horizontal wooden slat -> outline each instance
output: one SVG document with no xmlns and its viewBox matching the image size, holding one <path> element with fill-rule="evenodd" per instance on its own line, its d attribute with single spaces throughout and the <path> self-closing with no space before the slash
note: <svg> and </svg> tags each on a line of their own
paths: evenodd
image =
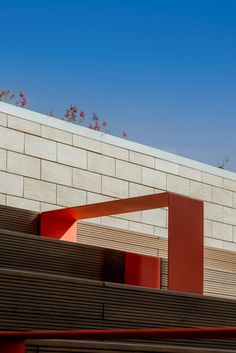
<svg viewBox="0 0 236 353">
<path fill-rule="evenodd" d="M 30 270 L 50 273 L 72 275 L 79 277 L 101 280 L 108 280 L 118 282 L 123 282 L 124 270 L 124 253 L 116 250 L 89 246 L 82 244 L 72 243 L 23 234 L 20 235 L 13 232 L 0 230 L 0 267 Z"/>
<path fill-rule="evenodd" d="M 8 229 L 14 231 L 32 234 L 36 234 L 35 235 L 39 233 L 39 213 L 32 211 L 25 210 L 17 208 L 1 205 L 0 206 L 0 229 Z"/>
<path fill-rule="evenodd" d="M 143 343 L 136 344 L 132 343 L 120 342 L 104 342 L 74 341 L 70 342 L 53 340 L 55 341 L 41 341 L 39 347 L 37 346 L 37 342 L 31 341 L 31 347 L 27 349 L 27 353 L 73 353 L 95 353 L 93 352 L 102 353 L 144 353 L 148 352 L 165 353 L 230 353 L 236 352 L 232 350 L 215 350 L 201 348 L 177 347 L 169 346 L 165 345 L 151 344 L 148 345 Z"/>
<path fill-rule="evenodd" d="M 174 327 L 178 326 L 185 327 L 208 326 L 231 326 L 236 325 L 236 301 L 217 299 L 194 295 L 189 295 L 171 292 L 127 286 L 120 284 L 113 284 L 106 282 L 91 281 L 56 275 L 42 274 L 26 271 L 16 271 L 0 269 L 0 330 L 15 329 L 56 329 L 105 328 L 158 327 Z M 214 347 L 236 349 L 236 342 L 231 340 L 226 342 L 216 340 L 214 341 L 173 342 L 168 341 L 167 344 L 176 344 L 209 347 Z"/>
</svg>

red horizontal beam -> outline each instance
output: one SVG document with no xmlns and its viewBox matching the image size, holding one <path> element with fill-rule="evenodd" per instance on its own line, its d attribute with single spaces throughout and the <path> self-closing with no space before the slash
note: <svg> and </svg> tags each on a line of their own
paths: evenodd
<svg viewBox="0 0 236 353">
<path fill-rule="evenodd" d="M 186 328 L 164 329 L 119 329 L 97 330 L 81 330 L 63 331 L 59 330 L 55 331 L 11 332 L 13 331 L 0 332 L 0 349 L 1 347 L 1 341 L 8 340 L 46 339 L 59 339 L 68 340 L 72 339 L 81 340 L 87 339 L 106 340 L 126 339 L 153 340 L 185 339 L 187 340 L 198 339 L 229 339 L 236 338 L 236 327 L 205 327 L 203 328 Z"/>
<path fill-rule="evenodd" d="M 169 205 L 169 192 L 164 192 L 164 193 L 142 196 L 125 199 L 117 200 L 85 205 L 66 208 L 62 209 L 43 212 L 41 213 L 41 217 L 48 216 L 52 216 L 58 219 L 71 220 L 78 220 L 106 216 L 145 210 L 150 210 L 150 209 L 166 207 Z"/>
</svg>

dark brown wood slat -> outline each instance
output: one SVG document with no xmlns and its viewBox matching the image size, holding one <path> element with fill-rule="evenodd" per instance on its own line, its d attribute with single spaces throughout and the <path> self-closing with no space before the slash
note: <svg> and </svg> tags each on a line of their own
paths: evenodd
<svg viewBox="0 0 236 353">
<path fill-rule="evenodd" d="M 14 232 L 5 232 L 0 229 L 0 267 L 20 269 L 29 269 L 42 272 L 53 273 L 57 273 L 76 276 L 86 278 L 119 282 L 123 282 L 124 278 L 124 252 L 115 250 L 89 246 L 81 244 L 76 244 L 48 239 L 43 237 L 14 234 Z"/>
<path fill-rule="evenodd" d="M 30 211 L 8 206 L 0 205 L 0 228 L 3 229 L 14 230 L 20 232 L 32 234 L 39 234 L 39 213 L 32 211 Z"/>
<path fill-rule="evenodd" d="M 42 341 L 38 347 L 36 344 L 27 348 L 27 353 L 67 353 L 71 352 L 78 353 L 84 352 L 88 353 L 92 353 L 96 352 L 101 353 L 105 352 L 106 353 L 139 353 L 153 352 L 160 353 L 227 353 L 231 353 L 236 352 L 231 350 L 212 350 L 201 348 L 176 347 L 166 346 L 164 347 L 160 345 L 156 344 L 151 345 L 127 343 L 123 342 L 116 343 L 110 342 L 78 342 L 74 341 L 69 343 L 65 341 L 54 341 L 53 343 L 49 341 Z"/>
<path fill-rule="evenodd" d="M 134 287 L 117 284 L 106 283 L 105 285 L 99 282 L 78 280 L 70 277 L 31 273 L 23 271 L 0 270 L 0 301 L 1 305 L 0 320 L 1 329 L 13 328 L 24 329 L 87 328 L 118 327 L 150 327 L 201 326 L 236 325 L 236 301 L 230 300 L 220 300 L 209 297 L 193 296 Z M 236 343 L 232 341 L 226 343 L 218 342 L 204 342 L 205 346 L 212 347 L 216 346 L 236 347 Z M 194 346 L 204 344 L 201 342 L 193 342 Z M 187 346 L 189 343 L 184 342 Z"/>
</svg>

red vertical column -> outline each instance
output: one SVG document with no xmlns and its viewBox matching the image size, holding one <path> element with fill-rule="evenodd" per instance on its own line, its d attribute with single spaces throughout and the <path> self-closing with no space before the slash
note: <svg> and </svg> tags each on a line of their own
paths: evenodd
<svg viewBox="0 0 236 353">
<path fill-rule="evenodd" d="M 204 237 L 203 228 L 203 211 L 204 209 L 203 202 L 189 198 L 173 194 L 169 194 L 168 230 L 168 290 L 188 292 L 199 294 L 203 294 L 203 266 L 204 246 L 203 241 Z"/>
<path fill-rule="evenodd" d="M 149 256 L 140 254 L 125 252 L 125 274 L 124 283 L 126 284 L 139 286 L 153 288 L 160 289 L 160 279 L 161 275 L 160 268 L 160 257 Z"/>
<path fill-rule="evenodd" d="M 5 339 L 0 341 L 0 352 L 3 353 L 25 353 L 25 342 L 23 341 L 14 340 L 10 339 Z"/>
</svg>

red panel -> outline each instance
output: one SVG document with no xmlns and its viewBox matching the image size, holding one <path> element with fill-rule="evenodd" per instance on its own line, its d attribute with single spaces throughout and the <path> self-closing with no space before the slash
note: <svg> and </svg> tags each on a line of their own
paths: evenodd
<svg viewBox="0 0 236 353">
<path fill-rule="evenodd" d="M 138 254 L 125 252 L 125 284 L 147 287 L 155 288 L 160 289 L 160 257 L 155 257 Z"/>
<path fill-rule="evenodd" d="M 199 294 L 203 294 L 203 254 L 204 250 L 203 239 L 203 202 L 189 198 L 173 194 L 170 194 L 168 220 L 169 224 L 168 231 L 168 289 L 170 290 L 187 292 Z"/>
<path fill-rule="evenodd" d="M 11 339 L 7 340 L 0 341 L 0 352 L 3 353 L 25 353 L 25 342 L 23 341 L 15 341 Z"/>
</svg>

